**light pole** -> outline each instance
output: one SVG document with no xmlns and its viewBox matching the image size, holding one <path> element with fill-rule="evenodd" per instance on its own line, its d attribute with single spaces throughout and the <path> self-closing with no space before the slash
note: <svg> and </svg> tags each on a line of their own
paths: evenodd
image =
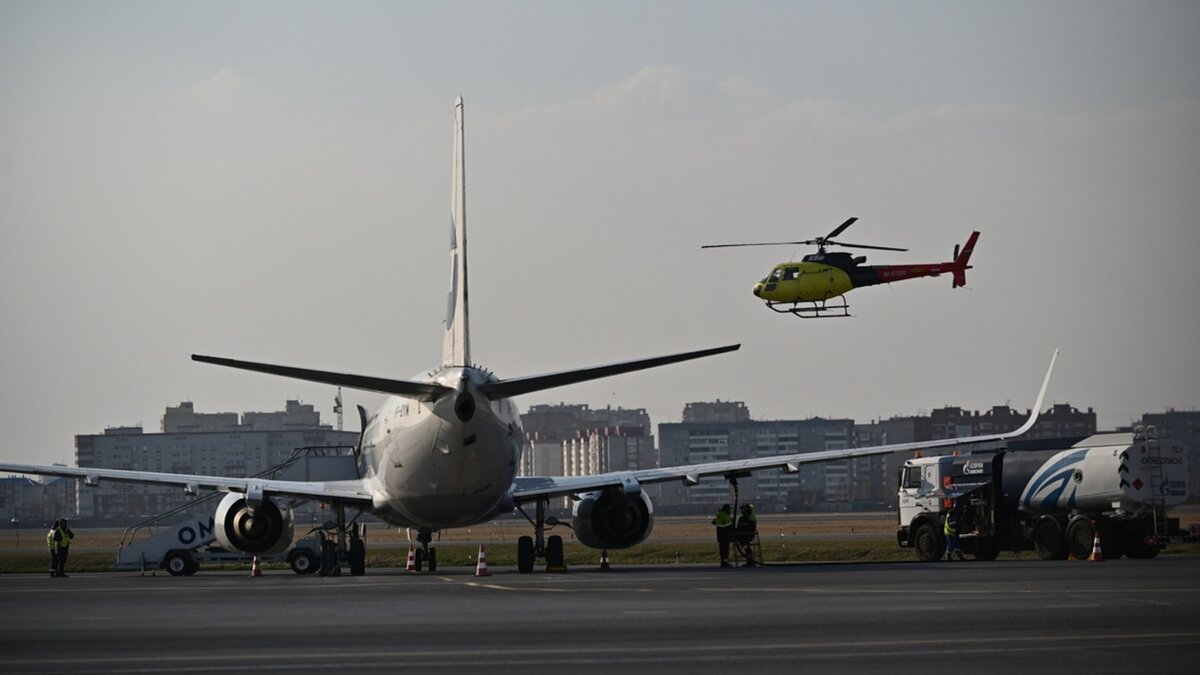
<svg viewBox="0 0 1200 675">
<path fill-rule="evenodd" d="M 19 536 L 20 530 L 20 519 L 15 515 L 11 518 L 11 522 L 14 526 L 16 531 L 16 547 L 19 548 L 20 546 L 20 540 Z"/>
</svg>

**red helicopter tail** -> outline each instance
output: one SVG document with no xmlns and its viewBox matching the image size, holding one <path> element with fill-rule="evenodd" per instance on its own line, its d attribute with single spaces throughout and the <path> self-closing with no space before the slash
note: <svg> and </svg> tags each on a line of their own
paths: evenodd
<svg viewBox="0 0 1200 675">
<path fill-rule="evenodd" d="M 966 274 L 966 270 L 971 268 L 968 262 L 980 233 L 977 231 L 973 231 L 966 243 L 961 249 L 956 245 L 954 252 L 953 266 L 953 288 L 963 287 L 967 284 L 965 280 Z"/>
</svg>

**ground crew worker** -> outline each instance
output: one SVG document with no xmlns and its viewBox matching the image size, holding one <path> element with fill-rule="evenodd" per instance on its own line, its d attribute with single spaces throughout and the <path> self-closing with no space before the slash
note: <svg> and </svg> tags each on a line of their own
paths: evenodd
<svg viewBox="0 0 1200 675">
<path fill-rule="evenodd" d="M 736 532 L 737 542 L 746 560 L 745 567 L 751 567 L 755 565 L 751 544 L 756 536 L 757 532 L 757 515 L 755 507 L 748 503 L 740 506 L 741 512 L 736 525 Z"/>
<path fill-rule="evenodd" d="M 61 519 L 54 538 L 56 551 L 57 577 L 64 578 L 68 576 L 65 572 L 65 566 L 68 556 L 70 543 L 73 536 L 73 531 L 68 527 L 68 523 L 66 519 Z"/>
<path fill-rule="evenodd" d="M 62 522 L 56 519 L 47 534 L 46 538 L 50 560 L 50 564 L 49 571 L 52 578 L 58 576 L 58 567 L 57 550 L 55 536 Z"/>
<path fill-rule="evenodd" d="M 958 535 L 959 521 L 957 504 L 954 504 L 944 517 L 944 534 L 946 542 L 946 549 L 945 560 L 950 561 L 952 554 L 956 555 L 958 560 L 966 560 L 960 545 Z"/>
<path fill-rule="evenodd" d="M 729 546 L 733 537 L 734 521 L 731 512 L 732 510 L 730 504 L 724 504 L 717 513 L 715 517 L 712 521 L 716 528 L 716 535 L 719 549 L 720 559 L 720 567 L 725 568 L 732 567 L 729 561 Z"/>
</svg>

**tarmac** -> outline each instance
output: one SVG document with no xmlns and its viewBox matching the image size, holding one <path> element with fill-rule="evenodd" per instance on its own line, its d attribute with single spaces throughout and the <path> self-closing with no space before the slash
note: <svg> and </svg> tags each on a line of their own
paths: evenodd
<svg viewBox="0 0 1200 675">
<path fill-rule="evenodd" d="M 75 574 L 64 580 L 38 575 L 0 575 L 0 673 L 152 673 L 268 671 L 443 672 L 570 672 L 756 673 L 973 672 L 1192 673 L 1200 657 L 1200 556 L 1165 556 L 1151 561 L 1051 562 L 1027 560 L 939 563 L 815 563 L 747 569 L 664 565 L 521 575 L 511 568 L 493 568 L 491 577 L 475 577 L 473 568 L 450 568 L 434 574 L 372 569 L 363 577 L 298 576 L 281 569 L 256 578 L 241 572 L 201 572 L 192 577 L 122 573 Z"/>
</svg>

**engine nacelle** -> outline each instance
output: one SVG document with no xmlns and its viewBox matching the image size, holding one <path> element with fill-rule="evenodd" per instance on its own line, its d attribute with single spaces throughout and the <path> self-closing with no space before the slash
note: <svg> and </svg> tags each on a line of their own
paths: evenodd
<svg viewBox="0 0 1200 675">
<path fill-rule="evenodd" d="M 619 549 L 631 547 L 645 540 L 653 529 L 653 509 L 651 501 L 644 491 L 634 495 L 615 491 L 583 493 L 575 504 L 573 512 L 573 527 L 577 539 L 586 546 L 599 549 Z"/>
<path fill-rule="evenodd" d="M 287 505 L 268 498 L 257 506 L 251 506 L 244 495 L 239 493 L 229 493 L 221 500 L 214 517 L 214 535 L 223 547 L 229 550 L 258 555 L 279 553 L 287 549 L 293 540 L 294 532 L 292 509 Z"/>
</svg>

